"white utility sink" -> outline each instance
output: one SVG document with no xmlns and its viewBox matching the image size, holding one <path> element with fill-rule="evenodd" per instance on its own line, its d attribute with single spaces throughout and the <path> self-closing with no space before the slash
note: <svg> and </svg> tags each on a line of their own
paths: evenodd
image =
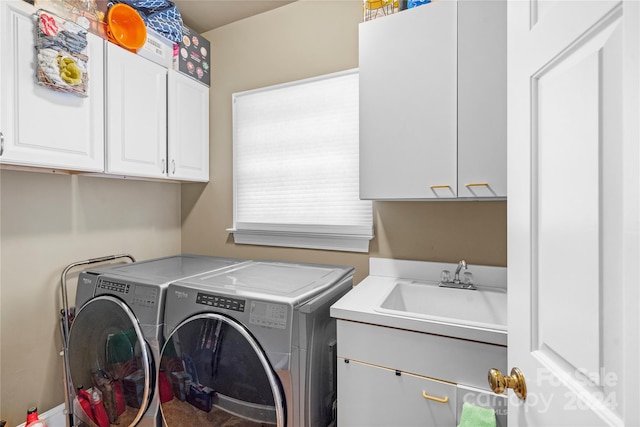
<svg viewBox="0 0 640 427">
<path fill-rule="evenodd" d="M 508 335 L 507 320 L 507 271 L 505 267 L 474 265 L 468 267 L 477 290 L 438 287 L 438 281 L 443 270 L 455 271 L 457 264 L 433 262 L 371 258 L 369 275 L 331 307 L 331 314 L 334 318 L 409 331 L 431 334 L 437 336 L 455 338 L 506 347 Z"/>
<path fill-rule="evenodd" d="M 381 313 L 472 327 L 503 331 L 507 331 L 507 294 L 505 290 L 500 288 L 480 287 L 476 290 L 461 289 L 441 287 L 435 282 L 405 281 L 401 280 L 394 285 L 374 310 Z"/>
</svg>

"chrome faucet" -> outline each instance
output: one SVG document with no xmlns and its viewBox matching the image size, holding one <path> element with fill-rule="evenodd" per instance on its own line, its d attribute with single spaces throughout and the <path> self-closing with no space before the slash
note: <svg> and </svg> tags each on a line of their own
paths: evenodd
<svg viewBox="0 0 640 427">
<path fill-rule="evenodd" d="M 468 266 L 465 260 L 461 260 L 456 268 L 453 280 L 450 280 L 449 271 L 443 271 L 443 278 L 438 285 L 442 287 L 457 288 L 462 289 L 477 290 L 476 286 L 469 280 L 464 282 L 460 280 L 460 271 L 463 269 L 468 271 Z"/>
<path fill-rule="evenodd" d="M 458 284 L 462 283 L 461 282 L 459 276 L 461 269 L 467 270 L 468 268 L 467 264 L 465 260 L 461 260 L 458 264 L 454 276 L 453 283 Z"/>
</svg>

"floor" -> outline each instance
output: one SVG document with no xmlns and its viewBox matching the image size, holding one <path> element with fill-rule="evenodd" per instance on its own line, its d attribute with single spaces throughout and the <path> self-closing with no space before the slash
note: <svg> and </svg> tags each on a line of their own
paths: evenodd
<svg viewBox="0 0 640 427">
<path fill-rule="evenodd" d="M 205 412 L 186 402 L 175 399 L 162 404 L 162 410 L 166 425 L 170 426 L 191 427 L 201 427 L 205 425 L 210 425 L 218 427 L 275 427 L 275 424 L 267 424 L 250 421 L 237 417 L 215 407 L 209 412 Z"/>
</svg>

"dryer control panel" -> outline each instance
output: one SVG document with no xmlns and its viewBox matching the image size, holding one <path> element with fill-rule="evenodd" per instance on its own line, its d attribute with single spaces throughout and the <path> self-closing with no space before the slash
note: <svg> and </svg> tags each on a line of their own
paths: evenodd
<svg viewBox="0 0 640 427">
<path fill-rule="evenodd" d="M 196 303 L 206 305 L 212 307 L 222 308 L 235 311 L 241 312 L 245 312 L 245 307 L 246 301 L 241 299 L 232 298 L 225 296 L 213 294 L 208 294 L 197 292 Z"/>
</svg>

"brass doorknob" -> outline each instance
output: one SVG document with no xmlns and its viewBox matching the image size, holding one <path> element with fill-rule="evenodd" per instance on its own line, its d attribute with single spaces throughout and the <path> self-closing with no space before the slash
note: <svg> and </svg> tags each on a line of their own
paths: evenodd
<svg viewBox="0 0 640 427">
<path fill-rule="evenodd" d="M 505 377 L 500 370 L 493 368 L 488 371 L 488 381 L 491 388 L 495 393 L 500 394 L 505 393 L 505 390 L 509 388 L 513 389 L 515 393 L 521 400 L 525 400 L 527 395 L 527 391 L 525 379 L 522 372 L 519 368 L 515 367 L 511 370 L 511 375 Z"/>
</svg>

